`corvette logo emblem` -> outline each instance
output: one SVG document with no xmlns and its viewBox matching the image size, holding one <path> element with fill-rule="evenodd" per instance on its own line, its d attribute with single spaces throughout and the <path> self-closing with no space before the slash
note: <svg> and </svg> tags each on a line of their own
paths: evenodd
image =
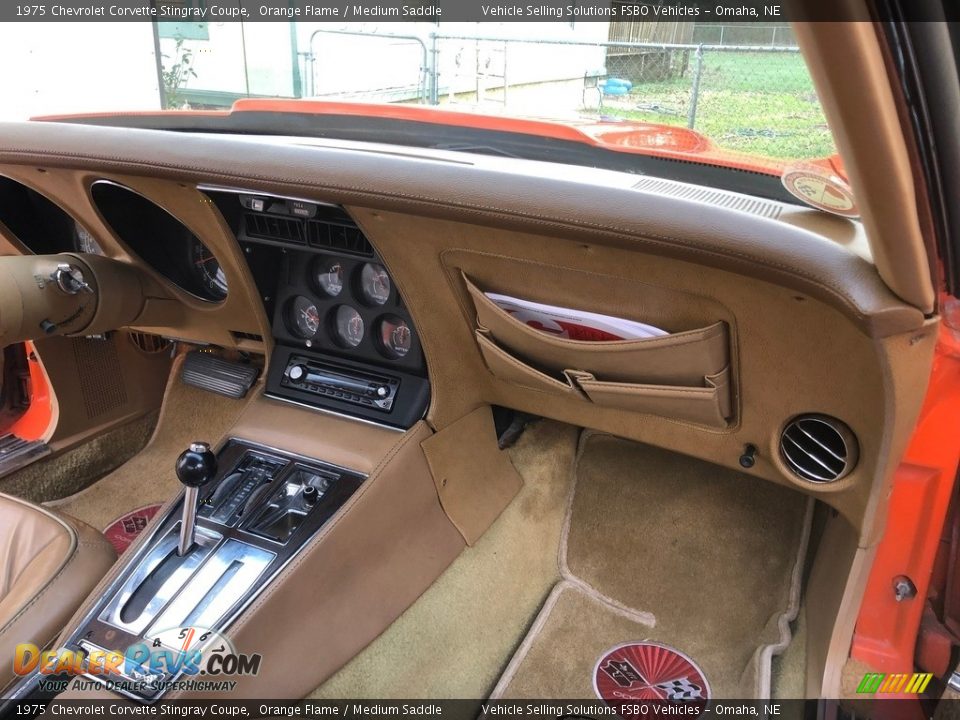
<svg viewBox="0 0 960 720">
<path fill-rule="evenodd" d="M 638 642 L 620 645 L 605 652 L 596 664 L 594 674 L 594 687 L 598 697 L 614 708 L 634 700 L 673 702 L 705 702 L 710 699 L 710 687 L 702 671 L 688 656 L 668 646 L 651 642 Z"/>
</svg>

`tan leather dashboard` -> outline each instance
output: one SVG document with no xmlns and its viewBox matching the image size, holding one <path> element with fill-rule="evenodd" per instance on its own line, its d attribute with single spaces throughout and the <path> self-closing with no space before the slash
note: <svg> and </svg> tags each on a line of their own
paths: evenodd
<svg viewBox="0 0 960 720">
<path fill-rule="evenodd" d="M 421 338 L 433 389 L 428 421 L 435 430 L 449 426 L 485 402 L 504 405 L 637 439 L 734 467 L 748 444 L 759 448 L 751 473 L 821 496 L 873 539 L 878 528 L 862 526 L 867 507 L 882 498 L 890 459 L 900 453 L 922 398 L 935 338 L 935 324 L 889 291 L 868 259 L 849 247 L 851 223 L 843 223 L 842 238 L 822 234 L 832 226 L 815 213 L 781 208 L 784 220 L 636 187 L 636 176 L 505 159 L 285 140 L 239 138 L 39 123 L 0 125 L 0 173 L 37 189 L 84 223 L 114 259 L 140 262 L 112 233 L 90 202 L 89 185 L 97 179 L 115 180 L 155 201 L 188 226 L 216 255 L 229 281 L 228 299 L 220 305 L 200 302 L 153 275 L 167 296 L 151 298 L 165 323 L 144 330 L 266 354 L 271 351 L 270 324 L 240 249 L 220 214 L 196 185 L 211 185 L 344 204 L 383 258 L 403 296 Z M 643 319 L 682 336 L 667 353 L 650 345 L 623 349 L 558 347 L 519 334 L 482 303 L 482 291 L 505 292 L 534 300 Z M 781 429 L 791 417 L 818 412 L 842 419 L 859 438 L 860 460 L 850 475 L 828 486 L 800 480 L 787 470 L 776 449 Z M 632 371 L 645 358 L 660 358 L 653 377 Z M 7 235 L 6 254 L 23 250 Z M 584 363 L 604 371 L 584 372 Z"/>
</svg>

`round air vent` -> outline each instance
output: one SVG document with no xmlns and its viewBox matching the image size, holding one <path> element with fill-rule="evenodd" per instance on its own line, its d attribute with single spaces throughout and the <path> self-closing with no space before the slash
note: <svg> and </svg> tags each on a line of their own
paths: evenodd
<svg viewBox="0 0 960 720">
<path fill-rule="evenodd" d="M 780 440 L 780 451 L 783 459 L 794 474 L 805 480 L 820 483 L 835 482 L 850 473 L 857 463 L 859 450 L 856 437 L 846 424 L 830 416 L 810 414 L 796 417 L 786 424 Z"/>
</svg>

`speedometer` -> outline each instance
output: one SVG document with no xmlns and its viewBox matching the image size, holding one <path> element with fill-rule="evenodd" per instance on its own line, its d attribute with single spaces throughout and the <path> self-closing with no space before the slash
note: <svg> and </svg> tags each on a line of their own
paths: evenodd
<svg viewBox="0 0 960 720">
<path fill-rule="evenodd" d="M 190 241 L 190 251 L 189 260 L 194 274 L 212 298 L 221 300 L 226 297 L 228 290 L 226 276 L 219 262 L 210 250 L 196 238 L 192 237 Z"/>
</svg>

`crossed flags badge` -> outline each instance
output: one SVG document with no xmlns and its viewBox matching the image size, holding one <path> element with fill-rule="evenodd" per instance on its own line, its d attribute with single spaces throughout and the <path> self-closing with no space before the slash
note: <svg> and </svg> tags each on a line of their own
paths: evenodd
<svg viewBox="0 0 960 720">
<path fill-rule="evenodd" d="M 652 684 L 648 682 L 638 670 L 628 660 L 616 660 L 610 659 L 605 664 L 601 665 L 599 669 L 611 678 L 620 687 L 633 689 L 648 688 L 655 688 L 664 692 L 668 700 L 693 700 L 702 698 L 702 688 L 684 677 L 680 677 Z"/>
</svg>

